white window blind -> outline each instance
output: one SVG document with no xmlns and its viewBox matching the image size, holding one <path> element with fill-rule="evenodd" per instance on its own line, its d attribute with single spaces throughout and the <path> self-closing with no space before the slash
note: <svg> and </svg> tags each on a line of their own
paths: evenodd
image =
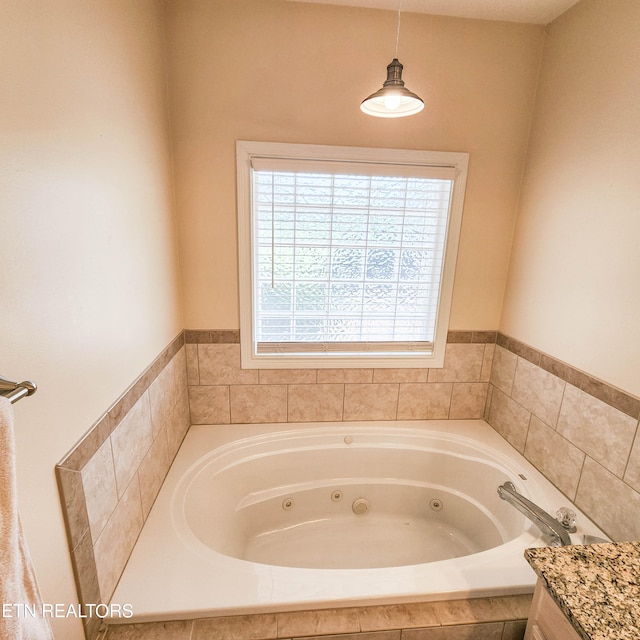
<svg viewBox="0 0 640 640">
<path fill-rule="evenodd" d="M 357 343 L 379 343 L 368 347 L 383 351 L 398 351 L 398 343 L 433 343 L 452 180 L 382 175 L 365 175 L 363 166 L 359 174 L 316 172 L 302 165 L 297 171 L 274 171 L 254 169 L 254 195 L 257 228 L 256 257 L 256 336 L 259 351 L 300 350 L 342 351 L 358 349 Z"/>
<path fill-rule="evenodd" d="M 380 162 L 255 155 L 250 158 L 252 351 L 256 355 L 288 355 L 421 354 L 433 354 L 441 315 L 441 296 L 454 189 L 459 170 L 455 165 L 402 162 Z"/>
</svg>

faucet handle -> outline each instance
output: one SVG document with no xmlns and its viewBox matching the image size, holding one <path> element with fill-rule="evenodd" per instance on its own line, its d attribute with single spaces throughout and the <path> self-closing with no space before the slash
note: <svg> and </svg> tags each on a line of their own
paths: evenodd
<svg viewBox="0 0 640 640">
<path fill-rule="evenodd" d="M 568 508 L 566 507 L 561 507 L 556 513 L 556 518 L 564 528 L 568 531 L 572 533 L 576 532 L 577 528 L 576 523 L 576 513 Z"/>
</svg>

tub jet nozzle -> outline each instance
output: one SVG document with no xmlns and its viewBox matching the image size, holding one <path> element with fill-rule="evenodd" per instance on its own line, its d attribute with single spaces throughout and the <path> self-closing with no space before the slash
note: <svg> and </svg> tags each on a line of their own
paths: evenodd
<svg viewBox="0 0 640 640">
<path fill-rule="evenodd" d="M 357 498 L 352 504 L 352 511 L 357 515 L 365 515 L 368 511 L 370 507 L 370 504 L 368 500 L 364 498 Z"/>
</svg>

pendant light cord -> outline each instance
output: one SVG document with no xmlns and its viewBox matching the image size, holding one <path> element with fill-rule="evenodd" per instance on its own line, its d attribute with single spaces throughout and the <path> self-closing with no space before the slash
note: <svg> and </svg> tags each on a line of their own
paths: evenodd
<svg viewBox="0 0 640 640">
<path fill-rule="evenodd" d="M 396 37 L 395 52 L 395 56 L 394 56 L 397 60 L 398 56 L 398 52 L 399 40 L 400 30 L 401 12 L 401 8 L 402 0 L 399 0 L 398 7 L 397 31 Z"/>
</svg>

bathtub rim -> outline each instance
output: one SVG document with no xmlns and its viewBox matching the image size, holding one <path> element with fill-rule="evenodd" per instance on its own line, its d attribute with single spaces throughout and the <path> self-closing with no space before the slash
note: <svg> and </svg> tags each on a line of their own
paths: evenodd
<svg viewBox="0 0 640 640">
<path fill-rule="evenodd" d="M 533 592 L 536 576 L 523 558 L 524 546 L 539 546 L 541 542 L 532 524 L 520 538 L 497 549 L 509 548 L 513 562 L 507 566 L 490 551 L 444 562 L 451 563 L 472 558 L 461 571 L 483 574 L 485 582 L 477 587 L 446 579 L 437 581 L 435 592 L 428 590 L 423 576 L 417 579 L 411 567 L 400 567 L 397 581 L 402 587 L 397 593 L 339 594 L 329 599 L 321 592 L 326 585 L 319 585 L 317 592 L 297 601 L 282 593 L 252 601 L 239 603 L 235 600 L 238 593 L 244 594 L 246 584 L 239 589 L 232 582 L 240 576 L 254 581 L 254 586 L 262 589 L 272 578 L 269 572 L 261 576 L 237 570 L 239 561 L 233 560 L 231 567 L 221 567 L 216 577 L 224 584 L 224 601 L 212 602 L 208 594 L 203 595 L 209 575 L 197 554 L 176 544 L 177 536 L 167 534 L 173 528 L 160 526 L 169 514 L 172 486 L 201 455 L 200 448 L 205 443 L 223 445 L 241 436 L 250 436 L 274 430 L 287 431 L 292 425 L 285 423 L 243 425 L 195 425 L 191 427 L 170 470 L 111 600 L 115 604 L 130 604 L 133 608 L 133 617 L 127 620 L 114 618 L 108 624 L 171 620 L 290 611 L 296 611 L 382 604 L 393 604 L 529 594 Z M 468 436 L 517 459 L 526 471 L 528 479 L 543 485 L 553 507 L 569 505 L 577 512 L 579 521 L 578 533 L 572 535 L 574 542 L 581 540 L 583 532 L 607 538 L 596 526 L 484 420 L 422 420 L 339 423 L 296 423 L 295 428 L 310 429 L 336 424 L 353 427 L 359 424 L 379 427 L 425 429 Z M 503 573 L 511 584 L 507 587 L 496 576 Z M 362 574 L 389 569 L 361 569 Z M 155 574 L 150 582 L 148 573 L 150 566 Z M 295 591 L 295 584 L 284 585 Z"/>
</svg>

